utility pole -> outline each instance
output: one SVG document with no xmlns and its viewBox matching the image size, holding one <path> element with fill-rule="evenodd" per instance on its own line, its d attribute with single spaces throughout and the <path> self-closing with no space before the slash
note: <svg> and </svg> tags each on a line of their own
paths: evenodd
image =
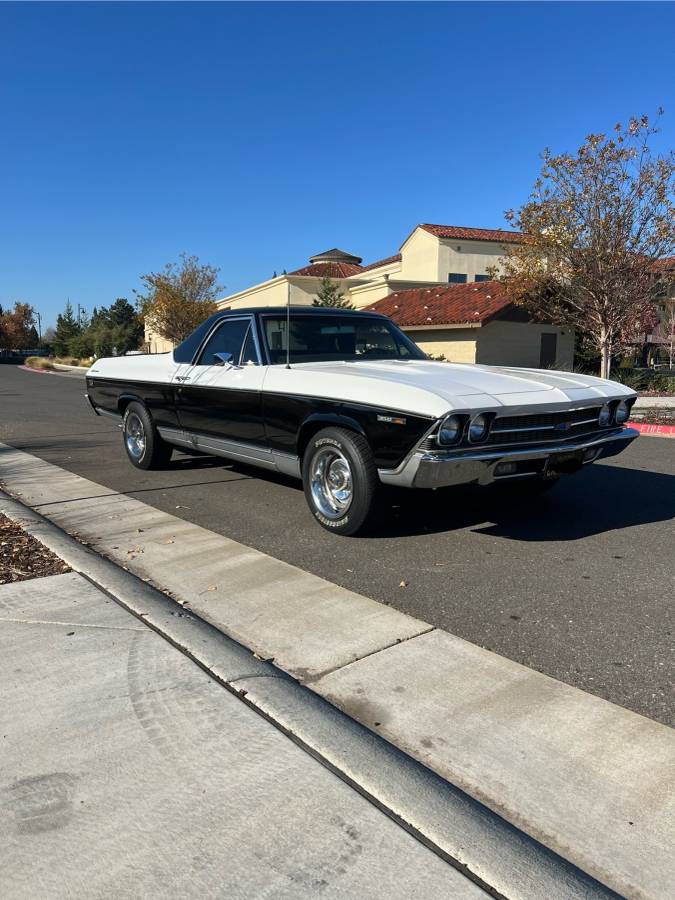
<svg viewBox="0 0 675 900">
<path fill-rule="evenodd" d="M 35 315 L 37 320 L 38 328 L 38 349 L 41 349 L 42 342 L 41 321 L 41 314 L 36 310 Z"/>
</svg>

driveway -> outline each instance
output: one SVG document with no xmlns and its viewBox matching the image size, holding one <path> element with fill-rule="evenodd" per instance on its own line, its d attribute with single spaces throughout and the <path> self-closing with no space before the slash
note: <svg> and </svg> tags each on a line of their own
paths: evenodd
<svg viewBox="0 0 675 900">
<path fill-rule="evenodd" d="M 170 470 L 146 473 L 132 468 L 124 457 L 118 428 L 111 420 L 94 417 L 83 399 L 83 382 L 55 375 L 43 376 L 6 365 L 0 372 L 0 440 L 145 502 L 223 534 L 401 610 L 519 662 L 660 721 L 671 722 L 672 649 L 674 625 L 671 598 L 675 592 L 675 444 L 667 439 L 641 438 L 617 459 L 594 465 L 558 486 L 549 496 L 529 502 L 470 487 L 432 493 L 391 491 L 385 497 L 382 521 L 374 535 L 364 538 L 338 538 L 317 527 L 311 520 L 298 483 L 218 459 L 177 454 Z"/>
</svg>

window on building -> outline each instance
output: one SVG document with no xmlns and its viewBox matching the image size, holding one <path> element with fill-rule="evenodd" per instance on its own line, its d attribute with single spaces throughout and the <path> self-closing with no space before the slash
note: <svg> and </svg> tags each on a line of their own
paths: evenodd
<svg viewBox="0 0 675 900">
<path fill-rule="evenodd" d="M 488 281 L 490 280 L 490 276 L 485 274 L 476 274 L 474 278 L 475 283 L 476 282 L 483 282 Z"/>
<path fill-rule="evenodd" d="M 449 284 L 458 284 L 467 282 L 467 275 L 463 273 L 449 273 L 448 280 Z"/>
</svg>

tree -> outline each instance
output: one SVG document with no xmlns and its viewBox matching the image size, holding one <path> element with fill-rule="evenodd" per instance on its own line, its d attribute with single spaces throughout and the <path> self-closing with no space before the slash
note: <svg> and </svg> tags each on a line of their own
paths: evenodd
<svg viewBox="0 0 675 900">
<path fill-rule="evenodd" d="M 198 257 L 182 254 L 180 264 L 167 264 L 160 272 L 143 275 L 140 280 L 145 284 L 146 293 L 136 292 L 141 314 L 150 328 L 162 337 L 176 344 L 183 340 L 207 317 L 217 311 L 216 300 L 224 288 L 217 284 L 218 269 L 205 264 L 199 264 Z"/>
<path fill-rule="evenodd" d="M 72 305 L 68 299 L 63 313 L 57 316 L 57 320 L 54 341 L 54 348 L 56 356 L 65 356 L 72 352 L 70 346 L 75 337 L 79 335 L 81 331 L 80 325 L 74 315 Z"/>
<path fill-rule="evenodd" d="M 327 275 L 321 279 L 321 285 L 316 298 L 313 302 L 313 306 L 318 307 L 331 307 L 343 309 L 353 309 L 352 303 L 345 299 L 339 285 Z"/>
<path fill-rule="evenodd" d="M 649 332 L 655 320 L 654 300 L 660 288 L 654 265 L 658 259 L 672 255 L 675 248 L 674 154 L 655 156 L 650 149 L 650 140 L 657 131 L 644 116 L 615 126 L 614 135 L 590 134 L 575 154 L 554 155 L 548 148 L 543 152 L 543 166 L 528 200 L 517 212 L 507 211 L 506 218 L 517 225 L 525 236 L 523 243 L 508 249 L 502 277 L 509 297 L 526 307 L 537 319 L 574 327 L 586 344 L 595 347 L 601 356 L 601 377 L 609 376 L 612 355 L 635 343 L 637 335 Z"/>
<path fill-rule="evenodd" d="M 31 304 L 16 302 L 12 311 L 3 312 L 0 308 L 0 343 L 12 349 L 29 349 L 36 348 L 38 344 L 38 335 L 35 326 L 35 314 Z"/>
<path fill-rule="evenodd" d="M 659 323 L 654 333 L 660 344 L 664 345 L 668 354 L 670 370 L 675 367 L 675 301 L 670 301 L 665 306 Z"/>
<path fill-rule="evenodd" d="M 48 326 L 42 334 L 42 345 L 41 343 L 42 350 L 51 355 L 54 355 L 54 343 L 56 335 L 55 329 L 51 326 Z"/>
</svg>

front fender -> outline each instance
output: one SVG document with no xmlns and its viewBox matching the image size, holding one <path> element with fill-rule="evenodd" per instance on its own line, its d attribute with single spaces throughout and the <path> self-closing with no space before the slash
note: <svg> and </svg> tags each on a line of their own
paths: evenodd
<svg viewBox="0 0 675 900">
<path fill-rule="evenodd" d="M 356 431 L 366 437 L 366 433 L 362 425 L 354 417 L 336 412 L 318 412 L 312 414 L 303 420 L 298 430 L 296 441 L 298 456 L 302 456 L 311 436 L 323 427 L 333 426 L 347 428 Z"/>
</svg>

